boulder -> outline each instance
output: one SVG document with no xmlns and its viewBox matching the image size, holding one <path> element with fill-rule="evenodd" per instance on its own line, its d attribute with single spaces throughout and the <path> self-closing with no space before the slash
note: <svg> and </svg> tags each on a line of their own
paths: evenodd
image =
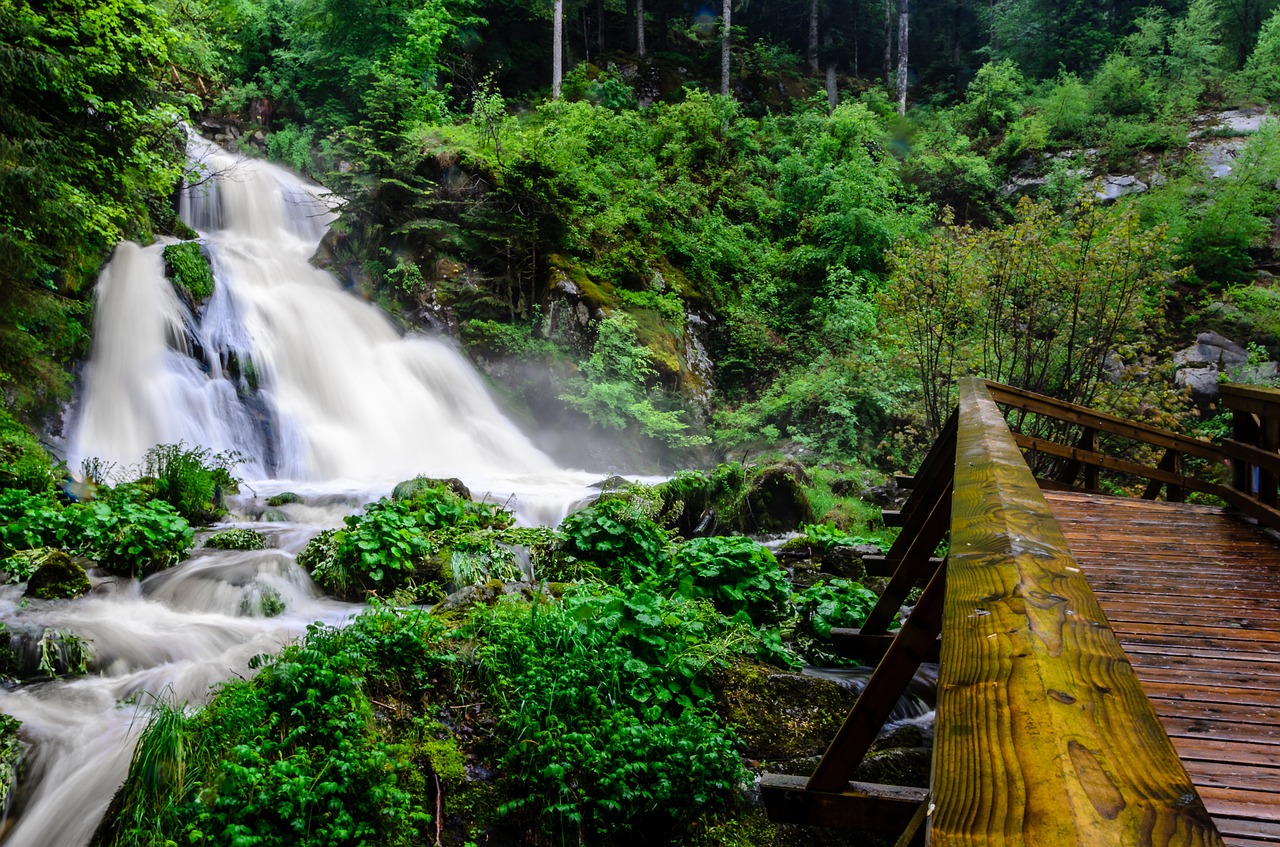
<svg viewBox="0 0 1280 847">
<path fill-rule="evenodd" d="M 72 560 L 69 555 L 60 550 L 50 549 L 28 581 L 25 596 L 43 600 L 62 599 L 77 597 L 86 593 L 92 588 L 84 568 Z"/>
<path fill-rule="evenodd" d="M 784 461 L 759 469 L 748 480 L 742 508 L 741 525 L 744 532 L 777 533 L 794 531 L 803 523 L 812 523 L 815 519 L 813 508 L 805 490 L 810 481 L 803 467 L 798 462 Z"/>
<path fill-rule="evenodd" d="M 472 500 L 471 493 L 468 487 L 458 478 L 435 478 L 424 476 L 419 476 L 412 479 L 400 482 L 394 487 L 391 500 L 396 501 L 412 499 L 415 494 L 422 490 L 444 487 L 465 500 Z"/>
</svg>

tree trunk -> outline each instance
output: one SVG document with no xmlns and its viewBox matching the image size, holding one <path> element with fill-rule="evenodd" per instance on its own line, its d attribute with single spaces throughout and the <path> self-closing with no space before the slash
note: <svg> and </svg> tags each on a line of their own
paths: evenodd
<svg viewBox="0 0 1280 847">
<path fill-rule="evenodd" d="M 900 115 L 905 115 L 906 103 L 908 60 L 908 0 L 898 0 L 899 19 L 898 24 L 898 45 L 897 88 Z"/>
<path fill-rule="evenodd" d="M 563 22 L 564 0 L 555 0 L 553 12 L 553 61 L 552 94 L 553 99 L 560 99 L 561 93 L 563 70 Z"/>
<path fill-rule="evenodd" d="M 637 53 L 639 57 L 643 59 L 646 55 L 644 8 L 644 0 L 636 0 L 636 35 Z"/>
<path fill-rule="evenodd" d="M 839 95 L 837 86 L 836 61 L 832 53 L 832 37 L 829 31 L 825 38 L 824 43 L 828 54 L 825 75 L 826 91 L 830 111 L 834 111 L 839 103 Z"/>
<path fill-rule="evenodd" d="M 810 71 L 815 74 L 820 71 L 819 58 L 819 0 L 810 0 L 809 32 L 808 47 L 808 59 Z"/>
<path fill-rule="evenodd" d="M 597 48 L 598 54 L 602 54 L 605 49 L 605 15 L 604 0 L 597 0 Z"/>
<path fill-rule="evenodd" d="M 722 35 L 721 80 L 721 94 L 729 97 L 730 89 L 730 60 L 732 0 L 724 0 L 723 4 L 722 15 L 723 30 Z"/>
<path fill-rule="evenodd" d="M 893 82 L 892 47 L 892 22 L 893 18 L 891 6 L 891 0 L 884 0 L 884 49 L 883 72 L 886 81 L 886 85 L 891 86 Z"/>
</svg>

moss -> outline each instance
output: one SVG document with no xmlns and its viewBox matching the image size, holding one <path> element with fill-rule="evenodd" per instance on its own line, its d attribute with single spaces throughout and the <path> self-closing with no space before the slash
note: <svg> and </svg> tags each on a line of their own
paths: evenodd
<svg viewBox="0 0 1280 847">
<path fill-rule="evenodd" d="M 16 488 L 39 494 L 53 489 L 57 477 L 53 460 L 34 435 L 7 411 L 0 407 L 0 487 L 5 489 Z"/>
<path fill-rule="evenodd" d="M 25 595 L 33 598 L 45 600 L 70 598 L 82 595 L 91 589 L 91 585 L 83 568 L 72 560 L 65 552 L 58 550 L 49 550 L 42 563 L 29 579 Z"/>
<path fill-rule="evenodd" d="M 214 289 L 214 280 L 211 267 L 198 242 L 186 241 L 166 246 L 163 251 L 167 275 L 180 295 L 191 305 L 197 305 L 210 297 Z"/>
<path fill-rule="evenodd" d="M 465 500 L 472 500 L 470 489 L 458 478 L 435 478 L 421 475 L 401 482 L 394 487 L 391 498 L 393 502 L 411 500 L 419 493 L 429 490 L 445 488 Z"/>
<path fill-rule="evenodd" d="M 610 310 L 618 308 L 619 302 L 612 283 L 595 281 L 583 269 L 560 254 L 554 254 L 549 257 L 548 262 L 552 270 L 551 278 L 553 282 L 561 275 L 568 279 L 577 289 L 582 299 L 593 312 L 598 309 Z"/>
<path fill-rule="evenodd" d="M 856 693 L 831 680 L 783 672 L 757 662 L 744 660 L 717 673 L 712 681 L 716 709 L 724 719 L 736 728 L 744 746 L 744 753 L 749 759 L 782 761 L 819 755 L 823 753 L 856 699 Z"/>
<path fill-rule="evenodd" d="M 302 498 L 296 493 L 287 491 L 270 497 L 267 501 L 267 507 L 277 508 L 284 505 L 292 504 L 301 502 Z"/>
</svg>

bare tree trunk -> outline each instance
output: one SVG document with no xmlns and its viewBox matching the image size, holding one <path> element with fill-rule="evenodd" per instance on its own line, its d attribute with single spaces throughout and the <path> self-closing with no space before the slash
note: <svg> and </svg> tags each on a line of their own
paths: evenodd
<svg viewBox="0 0 1280 847">
<path fill-rule="evenodd" d="M 553 99 L 560 99 L 561 95 L 563 68 L 563 20 L 564 0 L 555 0 L 553 12 L 553 61 L 552 94 Z"/>
<path fill-rule="evenodd" d="M 722 40 L 721 75 L 721 94 L 729 97 L 730 89 L 730 57 L 732 0 L 724 0 L 722 10 L 722 21 L 723 25 Z"/>
<path fill-rule="evenodd" d="M 891 0 L 884 0 L 884 48 L 883 71 L 887 85 L 892 85 L 893 81 L 892 50 L 892 26 L 893 18 L 891 6 Z"/>
<path fill-rule="evenodd" d="M 899 19 L 898 24 L 898 46 L 897 89 L 900 115 L 905 115 L 906 103 L 908 60 L 908 0 L 898 0 Z"/>
<path fill-rule="evenodd" d="M 827 97 L 830 111 L 834 111 L 839 103 L 839 95 L 837 86 L 836 59 L 831 55 L 832 37 L 828 31 L 824 41 L 828 54 L 825 78 Z"/>
<path fill-rule="evenodd" d="M 636 0 L 636 31 L 637 53 L 640 58 L 644 58 L 646 55 L 644 9 L 644 0 Z"/>
<path fill-rule="evenodd" d="M 598 54 L 602 54 L 605 49 L 605 15 L 604 0 L 597 0 L 597 50 Z"/>
<path fill-rule="evenodd" d="M 815 74 L 820 71 L 818 43 L 819 33 L 819 0 L 810 0 L 809 34 L 808 45 L 808 59 L 810 71 Z"/>
</svg>

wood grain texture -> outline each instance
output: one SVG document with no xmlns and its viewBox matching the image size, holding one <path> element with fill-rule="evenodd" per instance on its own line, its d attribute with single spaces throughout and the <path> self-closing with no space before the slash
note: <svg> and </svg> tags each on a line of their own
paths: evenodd
<svg viewBox="0 0 1280 847">
<path fill-rule="evenodd" d="M 935 746 L 931 844 L 1029 845 L 1210 845 L 1223 843 L 1082 573 L 986 387 L 977 379 L 961 383 L 959 420 Z"/>
<path fill-rule="evenodd" d="M 1098 598 L 1175 746 L 1228 845 L 1280 844 L 1280 641 L 1280 547 L 1274 537 L 1219 509 L 1134 501 L 1101 495 L 1053 493 L 1045 495 L 1068 540 L 1069 547 L 1098 592 Z"/>
</svg>

